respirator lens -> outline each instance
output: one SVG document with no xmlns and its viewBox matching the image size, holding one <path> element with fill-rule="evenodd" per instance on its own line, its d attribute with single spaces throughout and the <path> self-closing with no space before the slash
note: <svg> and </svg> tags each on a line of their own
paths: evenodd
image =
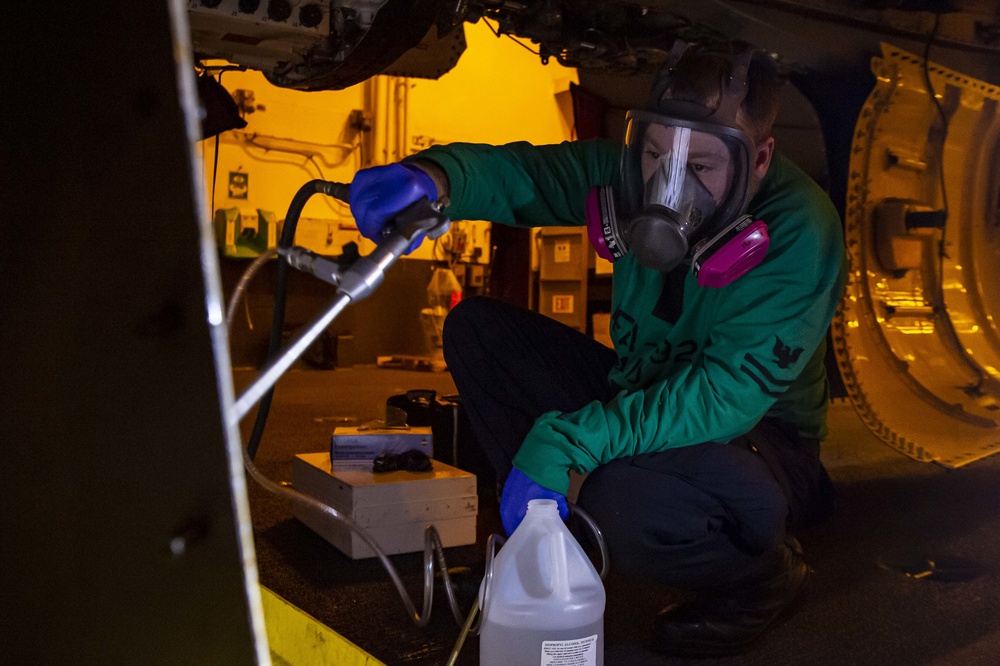
<svg viewBox="0 0 1000 666">
<path fill-rule="evenodd" d="M 729 196 L 733 180 L 734 163 L 726 144 L 717 136 L 683 127 L 667 127 L 657 124 L 649 124 L 644 134 L 640 164 L 641 174 L 644 185 L 644 208 L 661 207 L 668 210 L 681 227 L 692 233 L 713 218 L 717 209 Z"/>
<path fill-rule="evenodd" d="M 749 139 L 739 130 L 710 123 L 679 120 L 647 112 L 633 111 L 627 116 L 626 147 L 621 168 L 622 209 L 619 213 L 631 220 L 645 208 L 656 206 L 667 209 L 693 243 L 700 228 L 710 233 L 738 217 L 747 203 L 749 183 L 751 146 Z"/>
</svg>

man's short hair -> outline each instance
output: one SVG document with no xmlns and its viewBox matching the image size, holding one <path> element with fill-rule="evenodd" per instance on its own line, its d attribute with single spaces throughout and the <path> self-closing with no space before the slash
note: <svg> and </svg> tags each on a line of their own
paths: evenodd
<svg viewBox="0 0 1000 666">
<path fill-rule="evenodd" d="M 771 136 L 774 122 L 778 113 L 780 101 L 780 92 L 786 80 L 781 76 L 773 59 L 766 54 L 758 52 L 752 56 L 747 76 L 748 87 L 747 94 L 741 107 L 748 126 L 746 129 L 756 144 Z"/>
<path fill-rule="evenodd" d="M 721 86 L 732 70 L 737 55 L 749 47 L 741 43 L 732 43 L 727 45 L 699 46 L 690 46 L 669 70 L 670 84 L 664 93 L 672 100 L 695 102 L 713 108 L 718 105 L 722 94 Z M 785 82 L 772 58 L 765 53 L 753 51 L 747 73 L 747 92 L 740 107 L 744 129 L 755 143 L 759 143 L 769 137 L 778 111 L 780 91 Z"/>
</svg>

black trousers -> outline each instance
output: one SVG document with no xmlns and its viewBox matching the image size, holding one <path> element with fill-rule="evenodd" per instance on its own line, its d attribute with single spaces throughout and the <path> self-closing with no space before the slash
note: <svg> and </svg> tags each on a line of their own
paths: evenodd
<svg viewBox="0 0 1000 666">
<path fill-rule="evenodd" d="M 790 495 L 749 440 L 741 438 L 732 443 L 713 442 L 613 460 L 591 472 L 582 485 L 577 503 L 595 519 L 605 535 L 615 570 L 647 577 L 680 589 L 699 590 L 710 589 L 766 575 L 785 539 Z M 549 410 L 573 411 L 595 400 L 606 402 L 618 392 L 606 378 L 617 357 L 613 351 L 579 332 L 540 314 L 484 297 L 472 297 L 457 304 L 444 323 L 444 355 L 474 431 L 501 484 L 510 472 L 513 458 L 536 418 Z"/>
</svg>

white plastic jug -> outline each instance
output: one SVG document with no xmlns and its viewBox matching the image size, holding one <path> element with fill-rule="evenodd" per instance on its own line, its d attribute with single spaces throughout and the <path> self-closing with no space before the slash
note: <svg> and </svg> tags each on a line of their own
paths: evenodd
<svg viewBox="0 0 1000 666">
<path fill-rule="evenodd" d="M 492 581 L 484 581 L 482 603 L 484 607 L 480 638 L 480 666 L 603 666 L 603 617 L 605 606 L 605 591 L 601 580 L 592 563 L 561 520 L 555 500 L 531 500 L 524 519 L 500 550 L 494 561 Z"/>
</svg>

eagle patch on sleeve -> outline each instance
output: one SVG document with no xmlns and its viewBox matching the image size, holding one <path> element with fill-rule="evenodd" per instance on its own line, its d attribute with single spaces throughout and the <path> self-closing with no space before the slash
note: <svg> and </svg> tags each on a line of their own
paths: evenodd
<svg viewBox="0 0 1000 666">
<path fill-rule="evenodd" d="M 773 350 L 776 365 L 781 369 L 786 369 L 796 362 L 803 351 L 803 348 L 792 348 L 784 343 L 776 334 L 775 336 L 775 343 Z"/>
<path fill-rule="evenodd" d="M 744 357 L 745 363 L 740 366 L 740 370 L 752 379 L 760 388 L 762 392 L 773 397 L 779 397 L 793 383 L 794 379 L 786 380 L 777 378 L 767 367 L 752 354 L 748 353 Z M 786 370 L 793 364 L 797 362 L 803 351 L 803 348 L 793 348 L 783 342 L 779 337 L 775 335 L 775 344 L 772 350 L 774 356 L 773 362 L 780 370 Z"/>
</svg>

